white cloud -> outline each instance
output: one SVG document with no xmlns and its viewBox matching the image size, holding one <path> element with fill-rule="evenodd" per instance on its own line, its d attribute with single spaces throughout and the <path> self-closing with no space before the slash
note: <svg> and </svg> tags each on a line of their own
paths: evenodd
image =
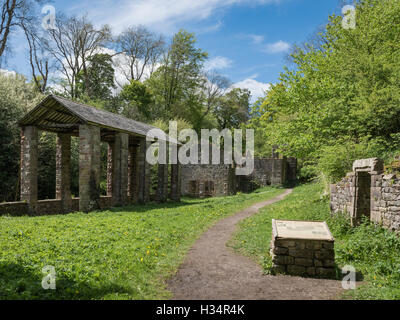
<svg viewBox="0 0 400 320">
<path fill-rule="evenodd" d="M 219 56 L 212 58 L 207 61 L 204 63 L 204 67 L 206 71 L 215 70 L 220 70 L 230 68 L 233 62 L 231 59 L 225 57 Z"/>
<path fill-rule="evenodd" d="M 244 80 L 236 83 L 231 87 L 236 88 L 248 89 L 251 93 L 252 95 L 251 99 L 251 102 L 255 102 L 258 98 L 265 96 L 265 92 L 269 90 L 271 85 L 267 83 L 263 83 L 258 81 L 253 78 L 248 78 Z"/>
<path fill-rule="evenodd" d="M 199 1 L 187 0 L 138 0 L 134 1 L 130 0 L 107 0 L 97 3 L 94 7 L 92 1 L 86 0 L 81 2 L 79 7 L 70 8 L 71 12 L 80 14 L 86 11 L 96 24 L 109 24 L 114 28 L 115 32 L 119 32 L 129 25 L 137 25 L 141 24 L 166 33 L 175 31 L 177 23 L 184 22 L 201 21 L 207 19 L 214 13 L 219 10 L 228 8 L 234 5 L 261 5 L 278 3 L 282 0 L 203 0 Z"/>
<path fill-rule="evenodd" d="M 196 35 L 210 33 L 217 31 L 221 28 L 223 24 L 222 21 L 218 21 L 217 23 L 206 27 L 199 28 L 194 31 Z"/>
<path fill-rule="evenodd" d="M 6 76 L 16 76 L 16 72 L 14 71 L 12 71 L 4 69 L 0 69 L 0 73 Z"/>
<path fill-rule="evenodd" d="M 264 51 L 268 53 L 279 53 L 288 51 L 290 48 L 290 44 L 284 41 L 281 40 L 277 41 L 278 42 L 267 44 L 265 46 Z"/>
<path fill-rule="evenodd" d="M 264 36 L 260 35 L 252 34 L 247 36 L 251 38 L 253 43 L 255 44 L 259 44 L 263 43 L 264 39 Z"/>
</svg>

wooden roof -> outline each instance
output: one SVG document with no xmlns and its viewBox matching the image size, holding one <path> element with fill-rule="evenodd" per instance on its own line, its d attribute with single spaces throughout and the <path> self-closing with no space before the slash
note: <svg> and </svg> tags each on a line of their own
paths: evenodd
<svg viewBox="0 0 400 320">
<path fill-rule="evenodd" d="M 145 137 L 150 130 L 159 128 L 127 118 L 117 114 L 106 111 L 87 105 L 83 104 L 55 95 L 49 95 L 18 122 L 20 126 L 26 126 L 31 125 L 36 126 L 42 130 L 60 133 L 64 133 L 79 134 L 79 125 L 84 124 L 90 124 L 102 128 L 102 133 L 124 132 L 137 137 Z M 167 136 L 167 140 L 173 143 L 178 143 L 175 139 Z"/>
</svg>

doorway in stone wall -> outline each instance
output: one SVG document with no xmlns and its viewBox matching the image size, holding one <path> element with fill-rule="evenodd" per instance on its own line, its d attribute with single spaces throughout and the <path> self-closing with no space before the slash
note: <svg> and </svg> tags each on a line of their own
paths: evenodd
<svg viewBox="0 0 400 320">
<path fill-rule="evenodd" d="M 356 179 L 355 198 L 355 204 L 353 220 L 353 224 L 358 224 L 363 216 L 370 218 L 371 212 L 371 176 L 369 172 L 359 171 L 361 172 L 356 172 L 355 179 Z"/>
</svg>

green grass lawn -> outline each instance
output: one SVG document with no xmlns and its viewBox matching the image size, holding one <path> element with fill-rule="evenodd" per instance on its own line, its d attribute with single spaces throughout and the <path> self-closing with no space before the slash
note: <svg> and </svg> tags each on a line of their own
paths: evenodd
<svg viewBox="0 0 400 320">
<path fill-rule="evenodd" d="M 322 187 L 318 184 L 310 184 L 295 188 L 292 194 L 282 201 L 262 209 L 259 214 L 249 218 L 240 223 L 240 229 L 230 244 L 234 248 L 241 253 L 250 257 L 262 265 L 266 273 L 270 272 L 272 262 L 268 253 L 271 239 L 271 219 L 304 220 L 326 220 L 336 240 L 335 246 L 336 260 L 339 267 L 346 265 L 352 265 L 361 273 L 363 280 L 362 285 L 358 285 L 356 290 L 348 290 L 343 298 L 368 299 L 400 299 L 400 239 L 395 233 L 385 230 L 380 227 L 365 221 L 358 228 L 351 228 L 348 219 L 342 216 L 331 218 L 329 208 L 329 199 L 322 196 Z M 339 270 L 338 277 L 342 275 Z"/>
<path fill-rule="evenodd" d="M 162 205 L 152 204 L 116 209 L 109 211 L 37 217 L 0 217 L 0 299 L 153 299 L 168 298 L 170 294 L 165 287 L 165 280 L 176 271 L 188 250 L 198 236 L 218 220 L 253 204 L 273 197 L 283 192 L 282 188 L 265 188 L 251 194 L 241 194 L 229 197 L 204 199 L 184 199 L 180 204 L 170 203 Z M 41 286 L 43 275 L 40 270 L 47 265 L 55 266 L 56 272 L 56 290 L 44 290 Z"/>
</svg>

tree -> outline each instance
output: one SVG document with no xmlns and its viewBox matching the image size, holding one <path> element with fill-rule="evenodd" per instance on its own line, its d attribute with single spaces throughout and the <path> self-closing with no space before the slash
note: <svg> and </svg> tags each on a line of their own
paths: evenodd
<svg viewBox="0 0 400 320">
<path fill-rule="evenodd" d="M 97 30 L 85 17 L 76 17 L 66 18 L 65 16 L 59 15 L 57 18 L 57 29 L 48 29 L 48 38 L 45 42 L 46 49 L 55 60 L 59 70 L 65 79 L 67 84 L 66 90 L 71 98 L 76 98 L 78 94 L 76 89 L 78 76 L 83 80 L 87 89 L 91 88 L 90 84 L 90 78 L 88 68 L 88 59 L 101 51 L 101 50 L 111 38 L 111 32 L 109 26 L 106 25 Z M 93 94 L 89 91 L 89 95 Z"/>
<path fill-rule="evenodd" d="M 156 70 L 147 82 L 150 87 L 155 94 L 157 108 L 164 119 L 169 119 L 175 117 L 180 117 L 194 123 L 193 116 L 201 116 L 202 112 L 200 110 L 203 106 L 203 101 L 199 91 L 203 83 L 204 79 L 202 72 L 203 63 L 208 54 L 195 47 L 195 39 L 194 35 L 183 30 L 174 35 L 174 36 L 166 54 L 162 58 L 160 67 Z"/>
<path fill-rule="evenodd" d="M 32 80 L 36 87 L 39 92 L 45 93 L 47 88 L 49 78 L 50 64 L 49 58 L 46 53 L 43 44 L 43 39 L 40 33 L 37 29 L 35 25 L 33 25 L 28 22 L 26 24 L 25 22 L 21 24 L 21 27 L 24 32 L 28 45 L 29 61 L 31 69 Z"/>
<path fill-rule="evenodd" d="M 5 75 L 0 72 L 0 177 L 1 181 L 0 190 L 0 202 L 5 201 L 14 201 L 18 200 L 19 190 L 20 140 L 20 130 L 17 121 L 41 100 L 42 96 L 35 90 L 33 85 L 26 83 L 26 79 L 20 75 Z"/>
<path fill-rule="evenodd" d="M 130 84 L 125 85 L 121 91 L 120 96 L 124 102 L 124 107 L 122 113 L 125 117 L 136 119 L 144 119 L 148 120 L 152 119 L 156 119 L 158 115 L 152 110 L 151 106 L 153 103 L 153 96 L 151 92 L 147 86 L 139 81 L 135 80 L 131 80 Z"/>
<path fill-rule="evenodd" d="M 144 75 L 149 76 L 152 74 L 164 50 L 165 41 L 161 35 L 158 35 L 149 31 L 144 26 L 140 26 L 136 27 L 130 27 L 123 31 L 117 38 L 116 43 L 118 51 L 125 54 L 121 58 L 119 67 L 128 82 L 135 80 L 139 81 L 143 79 Z"/>
<path fill-rule="evenodd" d="M 302 159 L 317 162 L 327 148 L 331 147 L 339 153 L 343 149 L 334 147 L 341 144 L 352 145 L 355 149 L 359 144 L 364 146 L 382 144 L 398 148 L 398 134 L 400 127 L 400 94 L 398 78 L 400 71 L 400 49 L 398 44 L 400 39 L 400 3 L 396 1 L 363 0 L 356 5 L 356 29 L 346 29 L 342 27 L 342 17 L 333 15 L 323 31 L 319 33 L 316 40 L 306 44 L 302 48 L 298 47 L 292 52 L 291 58 L 294 65 L 292 69 L 286 68 L 280 77 L 280 83 L 272 86 L 265 100 L 261 124 L 265 129 L 265 134 L 273 144 L 280 145 L 287 155 L 292 155 Z M 384 156 L 377 149 L 376 156 Z"/>
<path fill-rule="evenodd" d="M 41 3 L 41 0 L 32 1 L 28 0 L 1 0 L 0 3 L 0 60 L 9 47 L 9 38 L 11 33 L 14 29 L 22 26 L 32 22 L 36 18 L 35 11 L 35 3 Z"/>
<path fill-rule="evenodd" d="M 238 128 L 249 119 L 250 100 L 251 94 L 248 89 L 234 88 L 218 99 L 218 103 L 216 107 L 213 112 L 217 119 L 219 127 L 221 130 L 226 128 L 231 129 Z"/>
<path fill-rule="evenodd" d="M 77 76 L 77 95 L 81 97 L 86 95 L 89 99 L 96 100 L 110 100 L 113 94 L 112 89 L 116 89 L 114 82 L 114 75 L 115 71 L 112 62 L 112 57 L 108 54 L 95 54 L 87 58 L 87 62 L 88 64 L 86 68 L 87 78 L 86 78 L 83 69 Z"/>
</svg>

